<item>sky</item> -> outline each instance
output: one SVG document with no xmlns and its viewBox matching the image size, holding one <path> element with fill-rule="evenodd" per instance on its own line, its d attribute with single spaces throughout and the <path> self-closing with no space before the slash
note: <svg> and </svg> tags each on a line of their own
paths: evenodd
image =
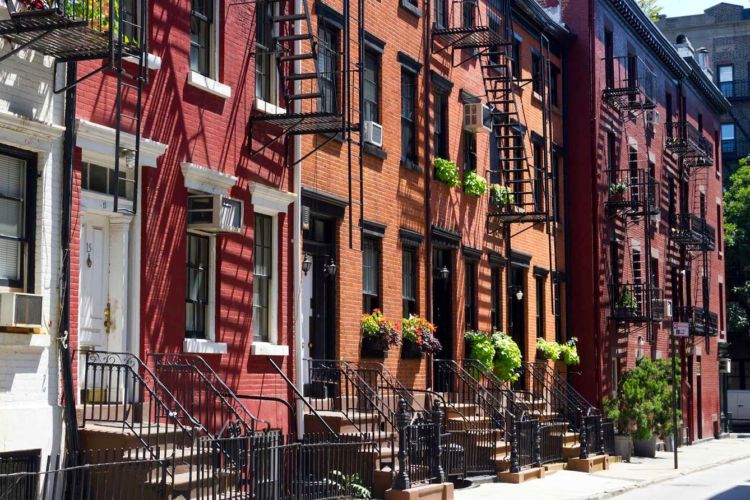
<svg viewBox="0 0 750 500">
<path fill-rule="evenodd" d="M 701 13 L 707 8 L 721 2 L 722 0 L 657 0 L 657 4 L 663 7 L 662 13 L 669 17 L 682 16 Z M 747 8 L 750 8 L 750 0 L 724 0 L 727 3 L 742 5 Z"/>
</svg>

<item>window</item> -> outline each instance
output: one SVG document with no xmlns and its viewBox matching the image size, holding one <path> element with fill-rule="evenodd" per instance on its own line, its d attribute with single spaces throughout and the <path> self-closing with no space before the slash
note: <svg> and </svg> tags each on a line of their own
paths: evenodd
<svg viewBox="0 0 750 500">
<path fill-rule="evenodd" d="M 502 269 L 497 266 L 493 266 L 491 270 L 491 325 L 493 330 L 498 331 L 502 330 Z"/>
<path fill-rule="evenodd" d="M 363 242 L 363 311 L 367 314 L 380 307 L 379 291 L 380 293 L 380 240 L 372 238 L 365 238 Z"/>
<path fill-rule="evenodd" d="M 501 181 L 502 166 L 500 156 L 500 136 L 499 131 L 500 127 L 493 126 L 492 129 L 489 142 L 489 161 L 490 183 L 493 184 L 499 184 Z"/>
<path fill-rule="evenodd" d="M 553 149 L 551 158 L 552 168 L 552 191 L 551 195 L 552 203 L 552 216 L 554 222 L 560 222 L 560 208 L 559 204 L 561 185 L 561 178 L 560 180 L 562 156 L 557 149 Z"/>
<path fill-rule="evenodd" d="M 495 33 L 502 38 L 501 22 L 499 17 L 494 12 L 488 12 L 488 27 L 490 31 Z M 503 52 L 503 45 L 495 45 L 488 48 L 490 62 L 494 64 L 499 64 L 501 61 L 501 56 Z"/>
<path fill-rule="evenodd" d="M 256 5 L 257 26 L 256 31 L 256 98 L 275 105 L 278 101 L 277 96 L 275 62 L 275 52 L 273 48 L 274 26 L 272 19 L 274 11 L 274 3 L 270 0 L 260 0 Z"/>
<path fill-rule="evenodd" d="M 254 263 L 253 286 L 253 339 L 258 341 L 267 342 L 271 340 L 272 319 L 271 308 L 273 300 L 273 286 L 274 273 L 273 250 L 273 216 L 255 213 L 254 242 Z"/>
<path fill-rule="evenodd" d="M 403 249 L 402 258 L 402 287 L 403 317 L 407 318 L 411 315 L 417 313 L 417 253 L 416 248 L 408 247 Z"/>
<path fill-rule="evenodd" d="M 717 73 L 718 85 L 721 92 L 727 97 L 732 97 L 734 94 L 734 82 L 733 65 L 719 65 L 717 69 Z"/>
<path fill-rule="evenodd" d="M 191 5 L 190 62 L 191 70 L 207 77 L 213 77 L 212 58 L 212 38 L 214 5 L 213 0 L 192 0 Z"/>
<path fill-rule="evenodd" d="M 207 338 L 208 329 L 209 305 L 209 291 L 210 269 L 209 255 L 210 237 L 188 233 L 187 238 L 187 271 L 186 281 L 187 285 L 186 302 L 186 338 Z"/>
<path fill-rule="evenodd" d="M 562 287 L 559 275 L 554 278 L 553 286 L 554 294 L 553 302 L 555 321 L 555 338 L 558 343 L 562 343 L 566 341 L 563 335 L 562 312 Z"/>
<path fill-rule="evenodd" d="M 521 58 L 521 39 L 514 36 L 513 41 L 511 47 L 511 55 L 512 59 L 511 63 L 512 67 L 512 74 L 513 78 L 517 79 L 521 79 L 521 67 L 522 63 Z"/>
<path fill-rule="evenodd" d="M 364 62 L 364 91 L 363 98 L 364 102 L 363 119 L 366 121 L 380 122 L 379 109 L 380 103 L 379 99 L 380 95 L 380 54 L 371 50 L 366 50 Z"/>
<path fill-rule="evenodd" d="M 132 178 L 132 170 L 122 169 L 119 173 L 119 182 L 116 181 L 114 169 L 85 162 L 82 165 L 82 189 L 108 195 L 113 195 L 117 189 L 119 197 L 132 201 L 134 184 Z"/>
<path fill-rule="evenodd" d="M 436 157 L 444 158 L 448 158 L 448 100 L 446 95 L 442 93 L 434 93 L 434 149 Z"/>
<path fill-rule="evenodd" d="M 462 27 L 473 27 L 475 22 L 475 10 L 478 9 L 477 0 L 462 0 L 461 4 L 462 6 Z"/>
<path fill-rule="evenodd" d="M 533 92 L 541 95 L 543 90 L 543 76 L 541 55 L 537 51 L 532 51 L 532 64 L 531 68 L 532 72 L 532 86 Z"/>
<path fill-rule="evenodd" d="M 466 131 L 463 132 L 464 140 L 464 172 L 476 171 L 477 167 L 476 138 L 476 134 Z"/>
<path fill-rule="evenodd" d="M 651 256 L 650 263 L 650 272 L 651 276 L 650 279 L 650 283 L 652 290 L 659 289 L 659 259 Z"/>
<path fill-rule="evenodd" d="M 320 111 L 327 113 L 338 113 L 338 103 L 337 88 L 339 33 L 337 29 L 325 23 L 319 24 L 319 43 L 318 50 L 320 74 L 319 82 L 321 95 L 320 102 Z"/>
<path fill-rule="evenodd" d="M 477 304 L 476 299 L 477 287 L 476 279 L 477 281 L 477 267 L 475 262 L 471 261 L 465 263 L 465 287 L 464 292 L 465 296 L 464 300 L 465 304 L 465 328 L 468 330 L 473 330 L 477 328 Z"/>
<path fill-rule="evenodd" d="M 718 287 L 719 295 L 719 327 L 720 331 L 724 331 L 725 329 L 724 301 L 724 284 L 719 282 L 719 289 Z"/>
<path fill-rule="evenodd" d="M 402 69 L 401 76 L 401 143 L 402 147 L 401 156 L 401 160 L 407 163 L 416 164 L 416 138 L 415 121 L 416 75 L 406 69 Z"/>
<path fill-rule="evenodd" d="M 613 33 L 611 29 L 607 28 L 605 31 L 605 82 L 607 88 L 612 88 L 615 86 L 614 77 L 614 48 Z"/>
<path fill-rule="evenodd" d="M 558 107 L 559 105 L 559 88 L 560 70 L 556 65 L 551 65 L 550 72 L 550 86 L 549 90 L 550 96 L 550 101 L 552 105 Z"/>
<path fill-rule="evenodd" d="M 545 337 L 545 324 L 546 320 L 545 307 L 545 277 L 537 276 L 535 280 L 536 284 L 536 327 L 537 337 Z"/>
<path fill-rule="evenodd" d="M 722 209 L 720 204 L 717 204 L 716 207 L 717 241 L 717 249 L 719 253 L 723 252 L 723 245 L 722 222 Z"/>
<path fill-rule="evenodd" d="M 722 149 L 722 153 L 736 153 L 735 132 L 735 125 L 732 123 L 721 123 Z"/>
<path fill-rule="evenodd" d="M 33 291 L 32 281 L 33 276 L 29 268 L 33 263 L 35 215 L 34 209 L 35 169 L 32 162 L 19 157 L 0 154 L 0 286 L 7 286 L 15 288 L 24 288 L 28 291 Z"/>
<path fill-rule="evenodd" d="M 638 202 L 640 193 L 640 185 L 638 177 L 638 154 L 637 149 L 630 147 L 628 153 L 629 185 L 630 194 L 632 202 Z"/>
<path fill-rule="evenodd" d="M 448 0 L 435 0 L 435 26 L 439 28 L 447 28 L 447 4 Z"/>
<path fill-rule="evenodd" d="M 544 186 L 545 182 L 544 163 L 543 154 L 544 156 L 544 146 L 540 143 L 533 143 L 534 165 L 534 181 L 533 185 L 534 193 L 534 203 L 535 211 L 540 212 L 544 211 Z"/>
<path fill-rule="evenodd" d="M 632 260 L 633 292 L 635 296 L 639 311 L 642 311 L 642 278 L 643 276 L 642 271 L 641 250 L 633 248 L 632 251 Z"/>
</svg>

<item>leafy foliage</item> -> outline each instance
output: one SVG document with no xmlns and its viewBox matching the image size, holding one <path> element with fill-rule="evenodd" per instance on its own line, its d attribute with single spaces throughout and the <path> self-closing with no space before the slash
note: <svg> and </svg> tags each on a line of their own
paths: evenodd
<svg viewBox="0 0 750 500">
<path fill-rule="evenodd" d="M 469 358 L 476 360 L 489 370 L 493 368 L 493 360 L 495 356 L 495 348 L 491 340 L 489 333 L 480 331 L 468 331 L 463 335 L 467 344 Z"/>
<path fill-rule="evenodd" d="M 434 334 L 437 328 L 430 322 L 418 315 L 410 315 L 409 318 L 405 318 L 401 322 L 402 337 L 404 343 L 409 342 L 414 343 L 422 353 L 435 354 L 442 350 L 442 346 Z"/>
<path fill-rule="evenodd" d="M 729 331 L 735 333 L 743 333 L 748 331 L 748 318 L 750 311 L 750 157 L 739 160 L 739 165 L 735 171 L 729 178 L 725 191 L 724 202 L 727 285 L 727 300 L 728 304 L 727 315 Z"/>
<path fill-rule="evenodd" d="M 370 500 L 373 497 L 369 489 L 362 485 L 362 480 L 358 474 L 345 475 L 342 471 L 334 470 L 329 473 L 329 477 L 326 481 L 335 488 L 340 496 L 351 496 L 354 498 Z"/>
<path fill-rule="evenodd" d="M 498 207 L 503 206 L 509 205 L 513 203 L 513 195 L 509 187 L 498 184 L 492 184 L 490 187 L 490 204 Z"/>
<path fill-rule="evenodd" d="M 456 187 L 460 185 L 459 172 L 458 167 L 455 162 L 447 159 L 439 158 L 435 158 L 434 162 L 436 179 L 452 187 Z"/>
<path fill-rule="evenodd" d="M 659 22 L 660 16 L 663 8 L 657 4 L 657 0 L 638 0 L 638 3 L 641 8 L 651 20 L 651 21 L 655 23 Z"/>
<path fill-rule="evenodd" d="M 541 337 L 538 337 L 536 345 L 537 351 L 541 353 L 545 359 L 555 361 L 560 358 L 561 350 L 561 345 L 554 341 L 548 341 Z"/>
<path fill-rule="evenodd" d="M 512 338 L 503 332 L 495 332 L 491 338 L 495 353 L 493 362 L 495 375 L 503 381 L 516 381 L 520 377 L 518 370 L 521 366 L 522 361 L 521 352 L 518 346 Z"/>
<path fill-rule="evenodd" d="M 477 197 L 482 196 L 485 192 L 487 188 L 487 182 L 484 178 L 480 176 L 474 171 L 469 171 L 464 174 L 463 185 L 464 192 L 469 195 Z"/>
<path fill-rule="evenodd" d="M 577 337 L 572 337 L 565 343 L 560 345 L 560 357 L 566 365 L 571 366 L 580 365 L 580 357 L 577 350 Z"/>
<path fill-rule="evenodd" d="M 364 339 L 372 340 L 381 350 L 387 350 L 392 346 L 400 345 L 400 334 L 395 324 L 391 321 L 387 320 L 379 309 L 375 309 L 372 313 L 363 315 L 361 319 L 361 333 Z"/>
<path fill-rule="evenodd" d="M 609 190 L 610 194 L 617 195 L 621 195 L 625 194 L 629 186 L 626 182 L 615 182 L 609 185 Z"/>
<path fill-rule="evenodd" d="M 632 290 L 629 286 L 623 286 L 620 292 L 620 297 L 618 302 L 618 306 L 622 308 L 626 309 L 632 312 L 636 312 L 638 307 L 636 298 Z"/>
<path fill-rule="evenodd" d="M 646 439 L 655 434 L 665 437 L 672 432 L 672 382 L 671 360 L 659 360 L 653 361 L 648 358 L 643 358 L 637 362 L 636 367 L 625 372 L 619 384 L 617 397 L 604 401 L 604 408 L 608 416 L 616 421 L 618 432 L 625 434 L 630 433 L 634 439 Z M 675 381 L 679 385 L 679 372 Z"/>
</svg>

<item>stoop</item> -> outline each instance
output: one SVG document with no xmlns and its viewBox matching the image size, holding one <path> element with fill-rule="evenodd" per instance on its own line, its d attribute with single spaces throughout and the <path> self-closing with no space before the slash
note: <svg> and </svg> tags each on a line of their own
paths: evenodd
<svg viewBox="0 0 750 500">
<path fill-rule="evenodd" d="M 597 472 L 609 469 L 609 455 L 597 455 L 599 456 L 590 457 L 585 459 L 577 458 L 570 458 L 568 461 L 568 470 L 589 473 Z"/>
<path fill-rule="evenodd" d="M 418 486 L 405 490 L 400 490 L 388 489 L 385 493 L 385 500 L 454 500 L 454 485 L 451 483 L 443 483 L 441 484 L 431 484 Z"/>
<path fill-rule="evenodd" d="M 517 473 L 507 472 L 498 472 L 498 480 L 501 482 L 518 484 L 530 480 L 543 478 L 545 474 L 545 467 L 539 467 L 523 470 Z"/>
</svg>

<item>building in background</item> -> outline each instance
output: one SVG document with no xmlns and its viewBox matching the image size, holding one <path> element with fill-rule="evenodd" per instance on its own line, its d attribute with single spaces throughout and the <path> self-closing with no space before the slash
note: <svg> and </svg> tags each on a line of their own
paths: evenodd
<svg viewBox="0 0 750 500">
<path fill-rule="evenodd" d="M 680 340 L 677 350 L 682 368 L 681 407 L 688 442 L 714 435 L 720 414 L 717 344 L 725 335 L 724 272 L 721 229 L 722 213 L 721 165 L 719 142 L 722 115 L 730 105 L 709 78 L 700 58 L 685 47 L 678 52 L 632 0 L 600 0 L 590 4 L 580 1 L 548 6 L 560 10 L 561 18 L 578 36 L 569 53 L 570 73 L 576 75 L 576 89 L 569 92 L 567 105 L 571 112 L 567 140 L 569 154 L 567 183 L 578 195 L 567 199 L 569 255 L 568 268 L 569 302 L 575 305 L 575 313 L 570 315 L 569 328 L 581 341 L 582 374 L 574 378 L 576 386 L 593 401 L 601 402 L 615 392 L 624 369 L 631 368 L 640 357 L 665 358 L 673 354 L 669 343 L 674 323 L 689 323 L 689 337 Z"/>
</svg>

